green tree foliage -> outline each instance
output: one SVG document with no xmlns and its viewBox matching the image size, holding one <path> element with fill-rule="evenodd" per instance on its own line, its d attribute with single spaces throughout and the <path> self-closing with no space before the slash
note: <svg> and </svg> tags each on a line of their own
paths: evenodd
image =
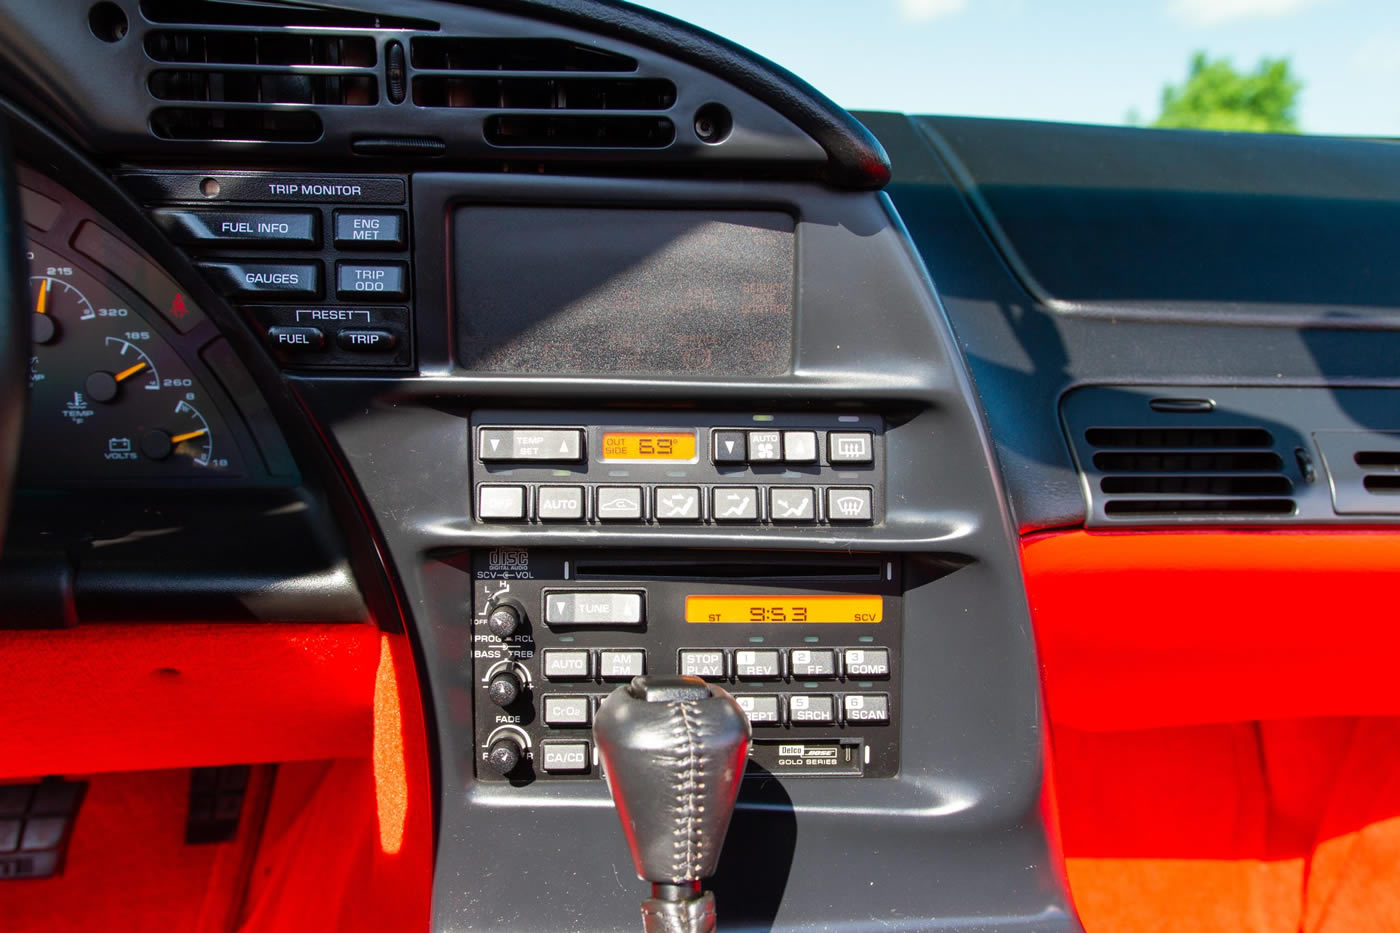
<svg viewBox="0 0 1400 933">
<path fill-rule="evenodd" d="M 1157 127 L 1253 132 L 1300 133 L 1296 115 L 1297 97 L 1303 83 L 1293 75 L 1287 58 L 1261 60 L 1252 73 L 1238 72 L 1227 58 L 1212 60 L 1202 51 L 1193 55 L 1187 80 L 1181 85 L 1166 85 L 1162 92 L 1162 112 L 1153 125 Z"/>
</svg>

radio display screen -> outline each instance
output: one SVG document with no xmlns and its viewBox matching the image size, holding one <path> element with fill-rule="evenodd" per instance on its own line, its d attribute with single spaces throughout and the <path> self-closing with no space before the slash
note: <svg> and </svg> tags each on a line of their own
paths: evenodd
<svg viewBox="0 0 1400 933">
<path fill-rule="evenodd" d="M 685 618 L 687 623 L 786 623 L 873 624 L 883 621 L 883 598 L 877 595 L 687 595 L 685 602 Z"/>
<path fill-rule="evenodd" d="M 602 436 L 601 459 L 605 461 L 692 461 L 696 458 L 697 444 L 695 433 L 691 432 L 605 432 Z"/>
</svg>

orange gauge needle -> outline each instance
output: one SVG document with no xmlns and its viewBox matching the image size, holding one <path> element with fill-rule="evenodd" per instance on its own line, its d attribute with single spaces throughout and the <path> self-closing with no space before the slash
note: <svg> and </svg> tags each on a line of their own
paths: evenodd
<svg viewBox="0 0 1400 933">
<path fill-rule="evenodd" d="M 36 313 L 41 314 L 46 314 L 47 299 L 51 280 L 44 278 L 38 296 L 36 309 Z"/>
<path fill-rule="evenodd" d="M 113 378 L 117 382 L 121 382 L 143 370 L 147 365 L 146 361 L 141 361 L 116 374 Z"/>
<path fill-rule="evenodd" d="M 209 433 L 206 428 L 197 430 L 177 435 L 170 437 L 170 443 L 175 444 L 194 439 Z"/>
</svg>

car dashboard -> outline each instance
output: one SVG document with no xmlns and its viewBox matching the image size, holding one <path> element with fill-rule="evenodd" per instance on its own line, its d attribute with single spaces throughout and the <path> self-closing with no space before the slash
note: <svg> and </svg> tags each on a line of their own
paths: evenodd
<svg viewBox="0 0 1400 933">
<path fill-rule="evenodd" d="M 4 652 L 21 711 L 0 787 L 83 783 L 47 846 L 0 848 L 0 899 L 26 931 L 133 907 L 90 879 L 136 834 L 136 864 L 162 865 L 201 838 L 196 803 L 231 782 L 223 822 L 230 863 L 169 885 L 231 929 L 633 929 L 640 895 L 592 730 L 605 697 L 640 675 L 688 675 L 730 692 L 753 730 L 745 776 L 712 889 L 723 929 L 1077 930 L 1051 776 L 1051 723 L 1090 732 L 1290 716 L 1387 714 L 1383 620 L 1360 617 L 1323 659 L 1297 647 L 1298 618 L 1330 611 L 1311 549 L 1345 543 L 1359 603 L 1389 586 L 1400 428 L 1395 409 L 1395 162 L 1381 142 L 1258 140 L 1125 130 L 842 111 L 796 77 L 734 45 L 664 16 L 604 0 L 248 2 L 56 1 L 0 6 L 0 104 L 13 160 L 9 236 L 28 273 L 14 289 L 33 342 L 8 405 L 25 413 L 0 579 Z M 1219 572 L 1276 594 L 1229 629 L 1237 604 Z M 122 808 L 158 798 L 166 822 L 122 831 Z M 1181 551 L 1219 547 L 1179 591 Z M 1286 573 L 1312 574 L 1312 587 L 1273 588 Z"/>
</svg>

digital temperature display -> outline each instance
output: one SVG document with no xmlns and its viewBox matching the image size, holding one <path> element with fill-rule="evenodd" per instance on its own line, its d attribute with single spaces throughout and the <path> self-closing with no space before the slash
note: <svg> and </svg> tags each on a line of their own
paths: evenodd
<svg viewBox="0 0 1400 933">
<path fill-rule="evenodd" d="M 877 595 L 805 595 L 785 596 L 691 595 L 686 597 L 685 616 L 687 623 L 798 623 L 861 624 L 880 623 L 883 618 L 883 598 Z"/>
<path fill-rule="evenodd" d="M 697 447 L 696 435 L 692 432 L 605 432 L 602 437 L 602 451 L 601 456 L 604 461 L 688 461 L 695 459 Z"/>
</svg>

